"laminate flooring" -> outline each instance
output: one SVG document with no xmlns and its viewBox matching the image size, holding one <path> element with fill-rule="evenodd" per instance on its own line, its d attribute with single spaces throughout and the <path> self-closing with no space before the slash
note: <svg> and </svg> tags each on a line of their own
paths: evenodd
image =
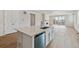
<svg viewBox="0 0 79 59">
<path fill-rule="evenodd" d="M 62 26 L 54 25 L 54 33 L 51 33 L 55 35 L 54 36 L 53 41 L 46 47 L 49 48 L 79 48 L 79 34 L 77 33 L 76 32 L 73 28 L 69 27 Z"/>
<path fill-rule="evenodd" d="M 77 34 L 75 30 L 73 28 L 62 26 L 54 25 L 54 30 L 52 34 L 54 35 L 52 42 L 46 47 L 48 48 L 79 48 L 79 34 Z M 17 33 L 13 33 L 15 34 L 6 35 L 2 37 L 0 37 L 0 48 L 16 48 L 17 46 Z"/>
</svg>

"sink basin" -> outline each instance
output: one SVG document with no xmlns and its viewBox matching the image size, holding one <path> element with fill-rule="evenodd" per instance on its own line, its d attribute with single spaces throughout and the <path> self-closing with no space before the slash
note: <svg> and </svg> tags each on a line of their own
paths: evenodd
<svg viewBox="0 0 79 59">
<path fill-rule="evenodd" d="M 48 27 L 43 27 L 40 29 L 46 29 L 50 27 Z"/>
</svg>

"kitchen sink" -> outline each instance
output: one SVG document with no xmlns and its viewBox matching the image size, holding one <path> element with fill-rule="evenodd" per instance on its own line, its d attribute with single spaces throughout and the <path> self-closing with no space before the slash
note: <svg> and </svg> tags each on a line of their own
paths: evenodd
<svg viewBox="0 0 79 59">
<path fill-rule="evenodd" d="M 50 27 L 48 27 L 43 27 L 40 29 L 46 29 Z"/>
</svg>

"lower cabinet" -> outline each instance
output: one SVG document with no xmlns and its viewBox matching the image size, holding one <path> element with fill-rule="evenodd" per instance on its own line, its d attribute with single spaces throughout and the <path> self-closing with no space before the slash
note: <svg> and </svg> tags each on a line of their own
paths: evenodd
<svg viewBox="0 0 79 59">
<path fill-rule="evenodd" d="M 47 46 L 50 40 L 50 31 L 48 29 L 46 32 L 46 46 Z"/>
<path fill-rule="evenodd" d="M 54 37 L 53 28 L 54 27 L 50 28 L 46 31 L 46 46 L 52 41 Z"/>
</svg>

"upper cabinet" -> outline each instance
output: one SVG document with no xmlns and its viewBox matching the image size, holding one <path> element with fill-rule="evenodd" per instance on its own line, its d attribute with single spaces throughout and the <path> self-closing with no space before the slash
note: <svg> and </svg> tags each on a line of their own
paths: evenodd
<svg viewBox="0 0 79 59">
<path fill-rule="evenodd" d="M 3 26 L 4 25 L 3 22 L 4 21 L 3 18 L 4 16 L 3 11 L 0 11 L 0 36 L 4 34 L 3 31 L 4 33 Z"/>
<path fill-rule="evenodd" d="M 47 14 L 42 14 L 42 20 L 49 20 L 49 15 Z"/>
<path fill-rule="evenodd" d="M 45 16 L 45 20 L 49 20 L 49 15 L 47 13 Z"/>
</svg>

